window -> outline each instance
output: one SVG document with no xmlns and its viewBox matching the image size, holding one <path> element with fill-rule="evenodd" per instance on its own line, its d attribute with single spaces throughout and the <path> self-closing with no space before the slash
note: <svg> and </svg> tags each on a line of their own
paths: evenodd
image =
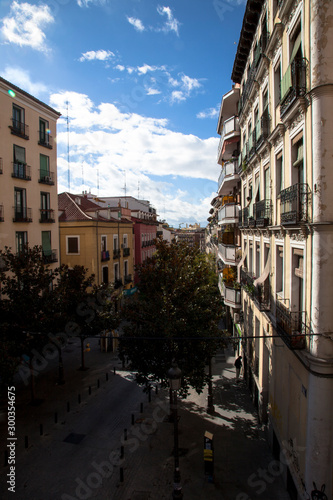
<svg viewBox="0 0 333 500">
<path fill-rule="evenodd" d="M 290 62 L 291 64 L 294 59 L 298 59 L 302 58 L 302 54 L 301 25 L 300 21 L 299 21 L 296 26 L 293 30 L 290 36 L 289 43 Z"/>
<path fill-rule="evenodd" d="M 113 250 L 118 250 L 119 248 L 118 236 L 116 235 L 114 235 L 113 238 Z"/>
<path fill-rule="evenodd" d="M 128 275 L 128 261 L 124 261 L 124 277 L 126 278 Z"/>
<path fill-rule="evenodd" d="M 115 281 L 119 280 L 120 279 L 119 268 L 119 264 L 117 263 L 115 264 L 114 265 L 114 277 Z"/>
<path fill-rule="evenodd" d="M 79 254 L 80 252 L 80 237 L 78 236 L 66 236 L 66 254 Z"/>
<path fill-rule="evenodd" d="M 102 282 L 106 284 L 110 283 L 109 282 L 109 273 L 108 266 L 103 266 L 102 269 Z"/>
<path fill-rule="evenodd" d="M 101 250 L 102 252 L 106 252 L 107 250 L 107 237 L 106 235 L 102 235 L 101 238 Z"/>
<path fill-rule="evenodd" d="M 25 148 L 15 145 L 13 147 L 13 172 L 12 176 L 16 178 L 19 178 L 29 180 L 31 179 L 26 163 Z"/>
<path fill-rule="evenodd" d="M 283 186 L 283 158 L 282 151 L 276 155 L 276 161 L 275 159 L 276 165 L 275 164 L 276 173 L 275 177 L 276 183 L 276 198 L 282 190 Z"/>
<path fill-rule="evenodd" d="M 292 163 L 293 167 L 292 172 L 292 185 L 297 183 L 302 184 L 304 181 L 304 172 L 303 149 L 303 132 L 299 133 L 292 141 L 292 147 L 291 151 L 292 157 Z"/>
<path fill-rule="evenodd" d="M 265 200 L 269 200 L 270 198 L 270 170 L 269 166 L 266 167 L 264 171 L 264 198 Z"/>
<path fill-rule="evenodd" d="M 12 113 L 12 123 L 13 129 L 19 133 L 24 133 L 24 109 L 19 107 L 18 106 L 13 104 Z"/>
<path fill-rule="evenodd" d="M 39 120 L 39 144 L 45 146 L 49 147 L 49 131 L 50 133 L 49 126 L 49 122 L 41 118 Z"/>
<path fill-rule="evenodd" d="M 27 236 L 27 232 L 25 231 L 18 231 L 20 232 L 16 232 L 16 251 L 17 253 L 21 253 L 24 249 L 24 248 L 28 243 Z"/>
<path fill-rule="evenodd" d="M 127 235 L 123 235 L 123 248 L 128 248 L 128 237 Z"/>
<path fill-rule="evenodd" d="M 268 98 L 268 88 L 267 86 L 262 95 L 262 107 L 263 113 L 267 110 L 268 110 L 269 103 Z"/>
<path fill-rule="evenodd" d="M 50 176 L 49 163 L 49 157 L 44 155 L 40 154 L 40 180 L 42 180 L 44 182 L 48 181 Z"/>
<path fill-rule="evenodd" d="M 14 188 L 14 221 L 27 221 L 28 217 L 28 212 L 26 204 L 26 190 L 21 188 Z"/>
<path fill-rule="evenodd" d="M 42 231 L 41 236 L 42 234 L 42 251 L 43 257 L 45 262 L 51 262 L 52 258 L 51 239 L 51 231 Z"/>
<path fill-rule="evenodd" d="M 51 217 L 50 206 L 50 193 L 46 192 L 41 192 L 41 215 L 40 222 L 44 222 L 49 221 Z"/>
<path fill-rule="evenodd" d="M 255 245 L 256 252 L 255 253 L 255 276 L 258 277 L 260 276 L 260 242 L 256 242 Z"/>
<path fill-rule="evenodd" d="M 284 284 L 284 278 L 283 274 L 284 268 L 284 258 L 283 247 L 281 246 L 276 246 L 276 268 L 275 272 L 276 284 L 276 293 L 280 294 L 281 295 L 283 294 Z"/>
<path fill-rule="evenodd" d="M 281 99 L 281 63 L 279 62 L 275 68 L 274 73 L 274 105 L 276 108 L 279 104 Z"/>
</svg>

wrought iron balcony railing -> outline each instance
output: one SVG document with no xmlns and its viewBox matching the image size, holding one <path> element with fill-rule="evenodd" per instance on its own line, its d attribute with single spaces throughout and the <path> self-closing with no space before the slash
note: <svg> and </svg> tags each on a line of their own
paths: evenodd
<svg viewBox="0 0 333 500">
<path fill-rule="evenodd" d="M 119 249 L 114 249 L 113 252 L 113 258 L 115 259 L 120 258 L 121 254 L 121 250 Z"/>
<path fill-rule="evenodd" d="M 39 172 L 39 178 L 38 182 L 41 183 L 50 185 L 54 185 L 55 181 L 54 180 L 54 172 L 48 172 L 42 169 L 40 169 Z"/>
<path fill-rule="evenodd" d="M 55 249 L 51 250 L 44 250 L 42 251 L 43 257 L 43 262 L 48 264 L 49 263 L 53 263 L 58 262 L 57 250 Z"/>
<path fill-rule="evenodd" d="M 13 167 L 12 176 L 14 178 L 18 178 L 24 180 L 31 180 L 31 167 L 24 163 L 13 163 Z"/>
<path fill-rule="evenodd" d="M 277 331 L 285 343 L 290 349 L 295 350 L 304 349 L 306 346 L 306 335 L 309 331 L 309 327 L 307 326 L 306 315 L 306 311 L 290 311 L 281 301 L 277 300 L 276 303 L 276 323 Z"/>
<path fill-rule="evenodd" d="M 54 211 L 53 209 L 40 209 L 40 218 L 39 222 L 42 223 L 53 223 L 55 222 Z"/>
<path fill-rule="evenodd" d="M 23 207 L 13 207 L 14 214 L 13 218 L 13 222 L 32 222 L 32 210 L 31 208 Z"/>
<path fill-rule="evenodd" d="M 249 227 L 249 212 L 248 207 L 246 207 L 239 211 L 239 222 L 238 227 L 241 228 L 245 228 Z"/>
<path fill-rule="evenodd" d="M 254 214 L 256 221 L 256 227 L 258 228 L 265 227 L 271 225 L 272 209 L 272 203 L 270 200 L 264 199 L 254 204 Z"/>
<path fill-rule="evenodd" d="M 279 195 L 281 208 L 280 213 L 281 225 L 296 224 L 304 223 L 310 221 L 310 210 L 311 192 L 307 183 L 297 183 L 281 191 Z"/>
<path fill-rule="evenodd" d="M 126 247 L 124 248 L 123 249 L 123 256 L 126 257 L 130 255 L 130 248 Z"/>
<path fill-rule="evenodd" d="M 53 140 L 52 136 L 40 130 L 39 133 L 39 137 L 38 144 L 49 149 L 52 149 L 53 147 Z"/>
<path fill-rule="evenodd" d="M 101 261 L 104 262 L 110 260 L 110 256 L 109 251 L 102 251 L 101 254 Z"/>
<path fill-rule="evenodd" d="M 254 282 L 256 278 L 253 273 L 250 272 L 243 268 L 241 270 L 241 284 L 242 288 L 253 300 L 257 306 L 260 311 L 269 311 L 271 306 L 271 296 L 270 283 L 268 277 L 262 284 L 254 285 Z"/>
<path fill-rule="evenodd" d="M 11 118 L 11 120 L 12 124 L 8 127 L 11 129 L 11 133 L 15 135 L 19 136 L 25 139 L 29 139 L 29 127 L 23 122 L 17 120 L 13 118 Z"/>
<path fill-rule="evenodd" d="M 281 92 L 280 113 L 281 119 L 299 97 L 303 97 L 306 93 L 307 86 L 306 84 L 307 68 L 308 64 L 307 59 L 303 58 L 297 58 L 292 61 L 283 77 L 281 81 Z"/>
</svg>

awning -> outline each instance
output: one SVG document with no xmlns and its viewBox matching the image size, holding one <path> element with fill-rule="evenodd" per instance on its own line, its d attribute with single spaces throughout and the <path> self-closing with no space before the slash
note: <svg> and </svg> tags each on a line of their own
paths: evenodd
<svg viewBox="0 0 333 500">
<path fill-rule="evenodd" d="M 239 136 L 235 136 L 237 137 L 233 137 L 229 139 L 227 139 L 224 141 L 223 148 L 221 154 L 223 155 L 225 151 L 227 145 L 231 144 L 235 142 L 238 142 L 239 140 Z"/>
<path fill-rule="evenodd" d="M 247 254 L 248 249 L 248 245 L 247 244 L 243 255 L 242 256 L 241 260 L 238 262 L 237 267 L 237 281 L 240 282 L 240 271 Z"/>
<path fill-rule="evenodd" d="M 242 331 L 240 327 L 237 323 L 234 323 L 236 329 L 240 337 L 242 336 Z"/>
<path fill-rule="evenodd" d="M 271 255 L 270 250 L 269 250 L 265 266 L 263 272 L 260 277 L 255 280 L 254 279 L 253 285 L 256 286 L 265 282 L 266 279 L 268 278 L 270 270 L 271 259 Z"/>
</svg>

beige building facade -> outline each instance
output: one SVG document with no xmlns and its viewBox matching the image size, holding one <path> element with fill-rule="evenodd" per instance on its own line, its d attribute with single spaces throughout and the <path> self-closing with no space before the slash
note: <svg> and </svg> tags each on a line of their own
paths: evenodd
<svg viewBox="0 0 333 500">
<path fill-rule="evenodd" d="M 61 114 L 50 107 L 4 79 L 0 78 L 0 124 L 1 128 L 0 137 L 0 248 L 9 247 L 15 252 L 20 252 L 26 243 L 31 247 L 41 244 L 45 261 L 55 267 L 59 262 L 59 243 L 57 213 L 57 163 L 56 130 L 57 120 Z"/>
<path fill-rule="evenodd" d="M 237 280 L 241 288 L 239 316 L 233 317 L 234 332 L 241 335 L 240 345 L 244 363 L 244 375 L 263 424 L 267 426 L 268 438 L 275 457 L 280 463 L 287 490 L 293 500 L 310 499 L 314 481 L 320 489 L 324 484 L 327 498 L 333 498 L 333 258 L 333 202 L 331 194 L 333 186 L 333 29 L 329 20 L 333 18 L 333 3 L 327 0 L 315 1 L 270 0 L 260 1 L 248 0 L 231 78 L 240 88 L 237 112 L 240 140 L 236 173 L 240 176 L 241 203 L 238 224 L 241 234 L 241 254 L 237 266 Z"/>
</svg>

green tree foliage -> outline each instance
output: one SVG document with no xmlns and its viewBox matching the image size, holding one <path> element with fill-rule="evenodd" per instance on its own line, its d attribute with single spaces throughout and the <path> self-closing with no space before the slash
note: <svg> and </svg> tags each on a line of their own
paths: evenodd
<svg viewBox="0 0 333 500">
<path fill-rule="evenodd" d="M 184 243 L 173 242 L 171 245 L 159 240 L 156 244 L 157 253 L 137 268 L 139 279 L 137 296 L 126 303 L 123 313 L 127 322 L 120 343 L 120 357 L 129 359 L 137 372 L 137 382 L 149 384 L 150 381 L 157 380 L 166 385 L 168 380 L 166 374 L 174 359 L 182 371 L 182 393 L 186 394 L 190 386 L 194 387 L 198 392 L 202 391 L 207 379 L 204 366 L 220 344 L 218 340 L 219 332 L 218 325 L 222 312 L 222 302 L 218 289 L 217 278 L 214 265 L 207 255 L 200 253 L 197 247 L 190 247 Z"/>
</svg>

